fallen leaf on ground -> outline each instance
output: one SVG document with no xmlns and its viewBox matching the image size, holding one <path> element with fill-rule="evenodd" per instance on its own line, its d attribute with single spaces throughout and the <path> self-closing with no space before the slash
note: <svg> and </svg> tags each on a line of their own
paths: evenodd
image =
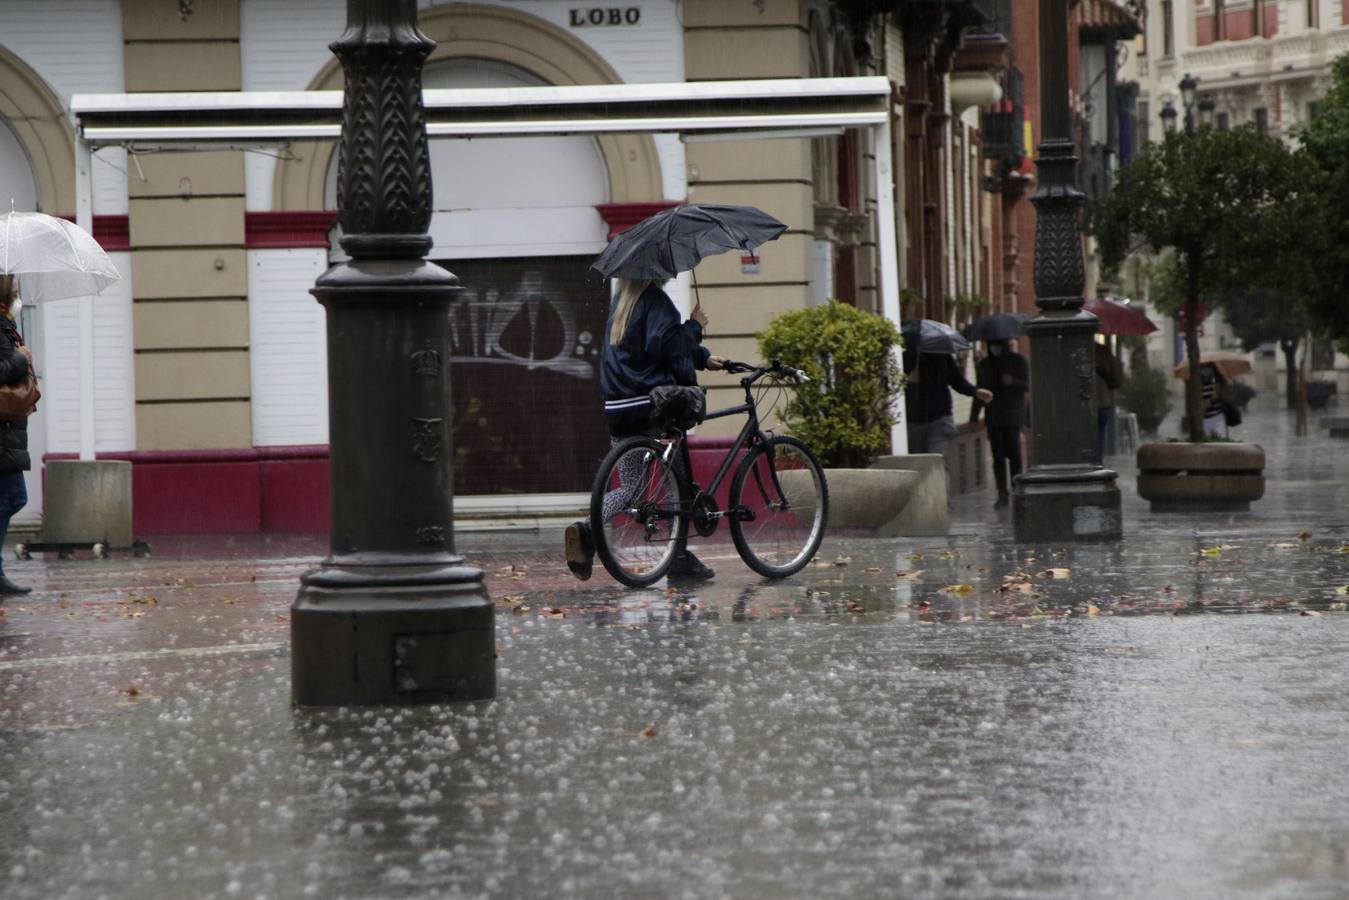
<svg viewBox="0 0 1349 900">
<path fill-rule="evenodd" d="M 896 572 L 896 577 L 908 580 L 917 580 L 922 574 L 924 570 L 914 570 L 910 571 Z"/>
<path fill-rule="evenodd" d="M 650 738 L 658 735 L 658 727 L 653 723 L 641 732 L 641 736 Z"/>
<path fill-rule="evenodd" d="M 966 595 L 974 592 L 975 588 L 969 584 L 957 584 L 953 585 L 949 585 L 940 589 L 939 593 L 950 594 L 955 594 Z"/>
<path fill-rule="evenodd" d="M 851 557 L 845 556 L 838 556 L 834 561 L 835 566 L 845 566 L 849 565 L 851 561 Z"/>
<path fill-rule="evenodd" d="M 1217 546 L 1212 547 L 1202 548 L 1199 552 L 1200 555 L 1212 557 L 1216 557 L 1221 555 L 1221 548 Z"/>
<path fill-rule="evenodd" d="M 861 613 L 865 612 L 865 606 L 860 601 L 853 599 L 847 600 L 847 610 L 851 613 Z"/>
<path fill-rule="evenodd" d="M 1299 615 L 1304 616 L 1320 616 L 1323 614 L 1321 612 L 1314 610 L 1304 609 L 1300 611 Z"/>
<path fill-rule="evenodd" d="M 881 571 L 881 567 L 877 566 L 870 566 L 872 567 L 867 567 L 864 571 L 868 573 L 876 573 Z"/>
<path fill-rule="evenodd" d="M 1040 577 L 1046 578 L 1061 579 L 1069 578 L 1071 575 L 1071 569 L 1062 567 L 1055 567 L 1044 570 L 1040 573 Z"/>
<path fill-rule="evenodd" d="M 1304 530 L 1297 535 L 1298 538 L 1304 542 L 1308 540 L 1312 537 L 1312 532 Z"/>
<path fill-rule="evenodd" d="M 924 559 L 923 554 L 919 553 L 912 553 L 908 558 L 912 561 L 918 561 Z"/>
</svg>

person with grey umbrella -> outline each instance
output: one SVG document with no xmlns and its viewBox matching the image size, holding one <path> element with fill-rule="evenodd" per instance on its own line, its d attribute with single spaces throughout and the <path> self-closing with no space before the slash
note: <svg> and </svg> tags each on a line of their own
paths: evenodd
<svg viewBox="0 0 1349 900">
<path fill-rule="evenodd" d="M 944 454 L 956 431 L 954 419 L 951 391 L 986 401 L 991 399 L 992 394 L 978 388 L 967 380 L 952 353 L 924 352 L 913 346 L 906 346 L 903 355 L 903 367 L 906 374 L 905 393 L 906 426 L 910 453 Z"/>
</svg>

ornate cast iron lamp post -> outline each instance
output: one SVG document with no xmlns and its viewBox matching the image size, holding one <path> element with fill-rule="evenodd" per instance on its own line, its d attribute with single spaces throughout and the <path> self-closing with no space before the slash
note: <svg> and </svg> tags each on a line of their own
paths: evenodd
<svg viewBox="0 0 1349 900">
<path fill-rule="evenodd" d="M 453 549 L 449 352 L 449 306 L 461 291 L 456 277 L 423 257 L 429 251 L 432 184 L 421 92 L 422 65 L 435 45 L 416 28 L 416 0 L 348 0 L 347 30 L 331 47 L 345 69 L 345 88 L 338 172 L 338 202 L 343 248 L 351 258 L 320 276 L 312 293 L 326 309 L 329 392 L 331 515 L 329 558 L 304 577 L 291 613 L 293 698 L 300 705 L 393 704 L 485 699 L 495 693 L 494 612 L 480 570 L 466 566 Z"/>
<path fill-rule="evenodd" d="M 1012 497 L 1014 531 L 1019 542 L 1046 542 L 1119 539 L 1121 533 L 1120 498 L 1115 472 L 1095 465 L 1096 417 L 1093 337 L 1099 325 L 1096 317 L 1082 310 L 1085 281 L 1079 225 L 1084 196 L 1075 186 L 1075 155 L 1068 98 L 1068 0 L 1039 0 L 1041 63 L 1041 107 L 1042 135 L 1037 162 L 1040 184 L 1032 199 L 1037 211 L 1034 276 L 1039 314 L 1027 324 L 1031 350 L 1033 467 L 1019 478 Z"/>
</svg>

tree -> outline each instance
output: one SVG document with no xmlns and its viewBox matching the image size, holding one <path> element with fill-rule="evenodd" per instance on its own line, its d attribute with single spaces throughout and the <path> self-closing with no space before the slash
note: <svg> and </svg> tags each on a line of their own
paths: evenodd
<svg viewBox="0 0 1349 900">
<path fill-rule="evenodd" d="M 1265 341 L 1277 341 L 1284 355 L 1287 375 L 1286 382 L 1286 406 L 1290 409 L 1297 407 L 1297 380 L 1295 376 L 1297 351 L 1302 338 L 1313 329 L 1314 323 L 1306 309 L 1304 297 L 1288 298 L 1266 287 L 1252 287 L 1245 290 L 1236 290 L 1226 296 L 1223 307 L 1225 317 L 1244 350 L 1249 351 Z"/>
<path fill-rule="evenodd" d="M 1151 145 L 1120 171 L 1118 182 L 1098 206 L 1095 229 L 1103 265 L 1114 271 L 1126 257 L 1137 252 L 1173 254 L 1180 308 L 1184 315 L 1186 356 L 1190 363 L 1185 392 L 1190 441 L 1203 440 L 1198 328 L 1205 308 L 1216 309 L 1231 291 L 1269 283 L 1271 265 L 1297 236 L 1298 201 L 1306 191 L 1305 165 L 1280 142 L 1247 127 L 1231 131 L 1203 129 L 1194 134 L 1168 134 L 1163 142 Z"/>
<path fill-rule="evenodd" d="M 1343 346 L 1349 345 L 1349 304 L 1343 286 L 1349 282 L 1349 53 L 1336 58 L 1331 67 L 1332 80 L 1328 92 L 1319 105 L 1317 115 L 1294 133 L 1301 144 L 1299 152 L 1309 166 L 1315 187 L 1300 225 L 1313 242 L 1309 246 L 1318 252 L 1311 274 L 1317 281 L 1306 302 L 1307 310 L 1320 333 L 1337 341 Z"/>
</svg>

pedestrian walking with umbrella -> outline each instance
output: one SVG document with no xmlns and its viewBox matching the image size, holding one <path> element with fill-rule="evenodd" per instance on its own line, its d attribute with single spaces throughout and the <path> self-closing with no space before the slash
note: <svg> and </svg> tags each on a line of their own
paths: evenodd
<svg viewBox="0 0 1349 900">
<path fill-rule="evenodd" d="M 1011 313 L 1001 313 L 979 318 L 962 332 L 972 340 L 984 340 L 989 354 L 978 363 L 976 384 L 992 396 L 975 404 L 971 411 L 971 423 L 983 412 L 992 460 L 994 479 L 998 497 L 994 507 L 1003 508 L 1009 505 L 1010 490 L 1015 478 L 1022 471 L 1021 434 L 1025 420 L 1025 397 L 1029 387 L 1029 366 L 1027 360 L 1012 348 L 1011 340 L 1022 333 L 1026 315 Z"/>
<path fill-rule="evenodd" d="M 909 320 L 901 325 L 901 333 L 904 339 L 903 367 L 906 374 L 905 391 L 906 430 L 911 453 L 943 454 L 956 432 L 951 395 L 951 390 L 984 401 L 991 400 L 991 394 L 980 390 L 966 379 L 954 355 L 969 349 L 969 342 L 958 332 L 942 323 L 931 320 Z"/>
<path fill-rule="evenodd" d="M 11 518 L 27 504 L 28 496 L 23 473 L 31 469 L 27 430 L 27 418 L 35 411 L 38 392 L 31 351 L 25 346 L 16 322 L 22 303 L 92 296 L 121 278 L 114 265 L 92 236 L 68 221 L 40 213 L 10 211 L 0 217 L 0 545 L 6 535 Z M 30 588 L 17 586 L 5 576 L 0 563 L 0 595 L 29 593 Z"/>
<path fill-rule="evenodd" d="M 14 320 L 21 306 L 16 279 L 11 275 L 0 275 L 0 408 L 0 425 L 0 545 L 2 545 L 11 520 L 27 503 L 28 497 L 23 473 L 32 467 L 28 451 L 27 418 L 36 407 L 37 395 L 36 378 L 33 372 L 31 354 L 25 346 Z M 31 588 L 16 585 L 3 572 L 3 554 L 0 554 L 0 596 L 30 593 Z"/>
<path fill-rule="evenodd" d="M 787 225 L 751 206 L 685 205 L 662 211 L 615 237 L 591 266 L 599 276 L 616 279 L 616 290 L 602 341 L 599 385 L 612 444 L 634 435 L 663 436 L 667 424 L 652 402 L 674 396 L 678 404 L 701 405 L 703 396 L 697 386 L 696 370 L 720 370 L 725 362 L 701 344 L 709 320 L 698 299 L 688 320 L 684 321 L 661 284 L 684 271 L 692 270 L 703 257 L 732 250 L 748 252 L 785 232 Z M 573 522 L 565 532 L 565 554 L 570 571 L 583 580 L 591 576 L 595 551 L 588 519 Z M 672 579 L 707 580 L 715 573 L 684 546 L 679 549 L 668 574 Z M 603 508 L 606 521 L 623 509 L 642 473 L 619 471 L 620 484 L 605 497 Z M 686 449 L 678 463 L 689 477 L 691 470 Z"/>
<path fill-rule="evenodd" d="M 1107 344 L 1098 342 L 1094 344 L 1095 364 L 1095 390 L 1097 406 L 1097 439 L 1095 460 L 1098 465 L 1103 465 L 1106 448 L 1114 443 L 1109 439 L 1116 421 L 1115 392 L 1123 382 L 1122 366 Z M 1102 335 L 1145 335 L 1158 329 L 1142 310 L 1109 297 L 1096 297 L 1087 300 L 1083 308 L 1100 319 L 1099 330 Z"/>
</svg>

